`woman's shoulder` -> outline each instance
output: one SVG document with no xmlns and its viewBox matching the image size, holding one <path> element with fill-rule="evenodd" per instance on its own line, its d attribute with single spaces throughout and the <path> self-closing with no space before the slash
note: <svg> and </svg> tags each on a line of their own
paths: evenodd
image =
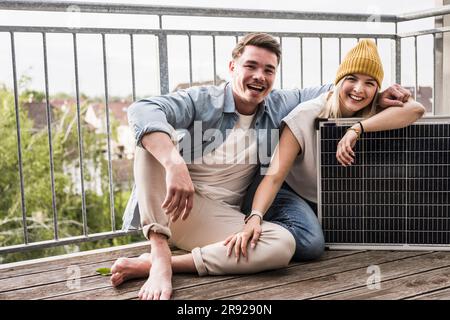
<svg viewBox="0 0 450 320">
<path fill-rule="evenodd" d="M 286 117 L 286 119 L 291 118 L 312 116 L 310 117 L 316 117 L 320 112 L 325 105 L 327 100 L 328 94 L 328 92 L 326 92 L 313 99 L 303 102 L 294 108 Z"/>
</svg>

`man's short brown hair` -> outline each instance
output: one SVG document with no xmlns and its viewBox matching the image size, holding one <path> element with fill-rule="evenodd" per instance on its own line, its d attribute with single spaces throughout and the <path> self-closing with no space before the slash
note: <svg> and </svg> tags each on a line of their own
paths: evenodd
<svg viewBox="0 0 450 320">
<path fill-rule="evenodd" d="M 245 47 L 250 45 L 265 49 L 273 53 L 277 56 L 277 62 L 279 65 L 281 58 L 281 49 L 280 45 L 273 36 L 266 33 L 251 33 L 248 34 L 238 42 L 232 52 L 232 57 L 234 60 L 240 57 L 244 51 Z"/>
</svg>

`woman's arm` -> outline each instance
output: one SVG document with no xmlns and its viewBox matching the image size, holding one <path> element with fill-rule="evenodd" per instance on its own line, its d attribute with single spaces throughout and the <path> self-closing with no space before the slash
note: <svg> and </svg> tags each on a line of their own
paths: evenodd
<svg viewBox="0 0 450 320">
<path fill-rule="evenodd" d="M 413 99 L 414 98 L 409 97 L 408 101 L 404 103 L 402 107 L 394 106 L 386 108 L 369 118 L 362 120 L 361 123 L 364 129 L 364 132 L 371 132 L 388 130 L 402 128 L 407 126 L 413 123 L 417 120 L 422 117 L 425 112 L 424 106 Z M 353 158 L 355 155 L 352 149 L 355 144 L 358 136 L 354 130 L 348 130 L 337 146 L 336 158 L 344 166 L 350 165 L 354 160 Z M 357 123 L 350 127 L 360 132 L 361 130 L 360 125 Z"/>
<path fill-rule="evenodd" d="M 299 153 L 301 153 L 301 148 L 296 138 L 289 127 L 286 125 L 281 135 L 280 140 L 270 164 L 270 166 L 267 173 L 258 187 L 253 200 L 252 209 L 256 210 L 264 214 L 268 210 L 276 196 Z"/>
<path fill-rule="evenodd" d="M 287 175 L 297 155 L 301 152 L 301 148 L 297 140 L 287 125 L 281 135 L 280 140 L 270 164 L 269 170 L 258 187 L 253 200 L 252 209 L 264 214 L 268 210 Z M 261 233 L 261 227 L 262 219 L 257 215 L 253 215 L 248 219 L 242 232 L 231 235 L 226 239 L 224 243 L 227 247 L 227 256 L 230 256 L 234 249 L 236 259 L 239 260 L 241 252 L 244 257 L 247 257 L 247 249 L 248 241 L 251 240 L 251 247 L 254 248 L 258 240 Z"/>
<path fill-rule="evenodd" d="M 422 117 L 425 112 L 423 105 L 416 101 L 411 97 L 409 97 L 408 101 L 402 105 L 403 107 L 394 106 L 384 109 L 380 112 L 369 118 L 365 119 L 361 121 L 365 132 L 371 132 L 388 130 L 402 128 L 407 126 L 413 123 L 417 120 Z"/>
</svg>

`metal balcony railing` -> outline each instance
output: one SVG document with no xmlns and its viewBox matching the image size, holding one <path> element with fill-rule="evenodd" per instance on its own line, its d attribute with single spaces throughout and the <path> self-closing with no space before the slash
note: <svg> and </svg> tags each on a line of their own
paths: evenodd
<svg viewBox="0 0 450 320">
<path fill-rule="evenodd" d="M 212 60 L 213 72 L 211 76 L 215 85 L 217 80 L 216 59 L 216 38 L 221 37 L 232 37 L 236 41 L 247 32 L 242 31 L 192 30 L 187 29 L 179 30 L 164 27 L 164 18 L 171 16 L 236 18 L 274 20 L 328 21 L 370 23 L 374 16 L 367 14 L 322 13 L 262 10 L 242 10 L 228 9 L 156 6 L 47 1 L 0 1 L 0 10 L 23 10 L 33 12 L 67 12 L 69 7 L 76 7 L 80 14 L 93 13 L 157 16 L 160 28 L 150 29 L 98 28 L 86 27 L 12 26 L 0 25 L 0 33 L 9 33 L 10 39 L 13 92 L 16 117 L 18 163 L 21 195 L 20 199 L 24 244 L 0 247 L 0 253 L 11 253 L 34 249 L 39 249 L 81 242 L 112 238 L 128 234 L 117 230 L 115 223 L 116 215 L 114 204 L 114 183 L 112 173 L 111 135 L 108 84 L 107 48 L 105 44 L 105 37 L 109 35 L 128 35 L 130 46 L 132 100 L 136 100 L 136 88 L 134 39 L 136 35 L 154 35 L 157 39 L 160 94 L 169 93 L 169 79 L 168 36 L 186 36 L 188 41 L 189 85 L 193 85 L 192 36 L 206 36 L 212 39 Z M 80 179 L 82 223 L 83 232 L 81 236 L 61 238 L 59 234 L 54 171 L 53 143 L 49 97 L 49 84 L 47 46 L 47 35 L 55 33 L 71 35 L 72 41 L 77 116 L 76 121 L 78 136 L 78 160 L 80 178 L 85 176 L 82 128 L 80 94 L 78 39 L 80 34 L 90 34 L 101 35 L 103 60 L 104 95 L 107 133 L 107 150 L 111 230 L 96 234 L 89 234 L 86 212 L 86 199 L 84 179 Z M 52 201 L 53 231 L 54 236 L 52 240 L 32 242 L 29 238 L 28 221 L 25 194 L 21 133 L 21 124 L 19 114 L 19 94 L 15 38 L 17 33 L 38 33 L 42 35 L 42 39 L 47 127 Z M 439 8 L 427 11 L 397 15 L 381 15 L 376 17 L 376 22 L 393 27 L 394 33 L 348 33 L 280 32 L 269 32 L 283 43 L 283 39 L 292 38 L 298 39 L 300 44 L 300 82 L 298 86 L 303 87 L 304 39 L 314 38 L 319 40 L 318 56 L 320 60 L 319 71 L 321 85 L 324 78 L 323 59 L 326 54 L 323 49 L 323 39 L 337 39 L 339 48 L 339 61 L 341 61 L 341 47 L 343 39 L 373 38 L 378 44 L 379 40 L 389 40 L 393 51 L 394 78 L 397 83 L 402 83 L 401 74 L 402 40 L 407 39 L 414 39 L 415 87 L 415 95 L 418 88 L 418 60 L 417 37 L 428 35 L 433 36 L 434 52 L 432 65 L 434 70 L 433 93 L 437 82 L 443 79 L 437 77 L 443 72 L 435 72 L 443 67 L 437 63 L 437 46 L 443 38 L 443 34 L 450 31 L 450 27 L 439 27 L 433 29 L 401 34 L 397 32 L 400 23 L 450 14 L 450 5 Z M 283 89 L 283 67 L 280 66 L 280 85 Z M 436 103 L 436 94 L 433 94 L 433 111 Z"/>
</svg>

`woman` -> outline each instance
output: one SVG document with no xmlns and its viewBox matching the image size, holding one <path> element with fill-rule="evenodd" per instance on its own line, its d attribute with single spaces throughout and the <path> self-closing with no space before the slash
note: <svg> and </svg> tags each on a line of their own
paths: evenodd
<svg viewBox="0 0 450 320">
<path fill-rule="evenodd" d="M 315 119 L 320 118 L 340 118 L 361 117 L 365 119 L 350 127 L 337 146 L 336 157 L 338 162 L 344 166 L 349 166 L 354 162 L 355 154 L 353 148 L 362 133 L 395 129 L 410 125 L 422 116 L 425 110 L 423 106 L 409 97 L 402 107 L 392 107 L 384 109 L 377 107 L 377 97 L 383 78 L 383 68 L 374 42 L 370 40 L 362 40 L 349 52 L 339 67 L 336 76 L 334 89 L 314 99 L 301 104 L 283 119 L 283 131 L 268 172 L 258 187 L 253 200 L 252 210 L 246 220 L 246 224 L 243 231 L 229 236 L 224 243 L 228 248 L 227 254 L 231 255 L 233 251 L 236 256 L 247 256 L 247 247 L 249 240 L 252 248 L 254 248 L 261 232 L 261 225 L 264 215 L 268 210 L 284 181 L 298 195 L 306 201 L 301 211 L 316 211 L 317 197 L 317 157 Z M 293 235 L 299 248 L 300 233 L 305 231 L 291 225 L 289 229 Z M 304 260 L 303 254 L 298 247 L 293 258 L 297 260 Z M 311 214 L 311 212 L 298 212 L 298 214 Z"/>
</svg>

